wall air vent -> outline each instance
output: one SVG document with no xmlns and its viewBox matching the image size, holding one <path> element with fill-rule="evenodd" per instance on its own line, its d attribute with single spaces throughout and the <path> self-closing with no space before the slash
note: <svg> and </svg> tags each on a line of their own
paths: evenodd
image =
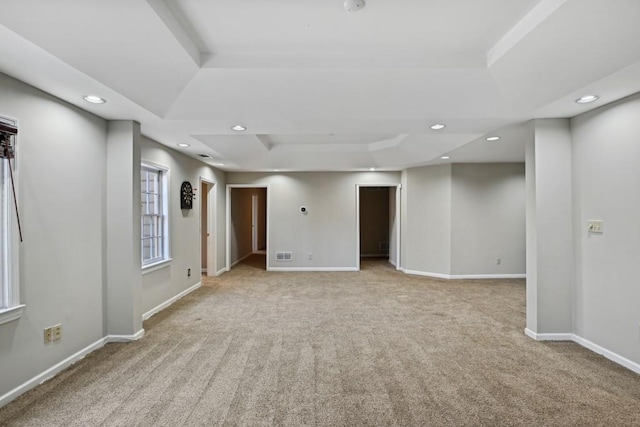
<svg viewBox="0 0 640 427">
<path fill-rule="evenodd" d="M 276 261 L 282 262 L 287 261 L 292 261 L 292 252 L 276 252 Z"/>
</svg>

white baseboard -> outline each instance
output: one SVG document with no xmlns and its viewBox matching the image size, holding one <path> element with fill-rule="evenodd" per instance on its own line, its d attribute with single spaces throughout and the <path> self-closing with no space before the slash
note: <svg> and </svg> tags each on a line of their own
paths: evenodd
<svg viewBox="0 0 640 427">
<path fill-rule="evenodd" d="M 183 291 L 166 301 L 148 311 L 142 315 L 143 321 L 148 319 L 160 311 L 166 308 L 178 300 L 190 293 L 201 287 L 201 282 L 198 283 Z"/>
<path fill-rule="evenodd" d="M 389 258 L 388 261 L 389 263 L 398 269 L 400 269 L 397 266 L 396 262 L 391 258 Z"/>
<path fill-rule="evenodd" d="M 483 274 L 479 275 L 450 275 L 449 278 L 452 279 L 473 279 L 471 280 L 480 279 L 522 279 L 526 278 L 526 274 Z"/>
<path fill-rule="evenodd" d="M 0 408 L 19 396 L 31 389 L 41 384 L 47 380 L 53 377 L 62 371 L 83 358 L 88 354 L 104 346 L 105 342 L 105 338 L 100 338 L 100 339 L 63 360 L 50 368 L 39 374 L 0 397 Z"/>
<path fill-rule="evenodd" d="M 355 271 L 359 271 L 358 267 L 271 267 L 267 266 L 267 271 L 273 271 L 282 272 L 287 271 L 296 272 L 332 272 Z"/>
<path fill-rule="evenodd" d="M 226 267 L 223 267 L 223 268 L 218 271 L 217 271 L 215 275 L 218 276 L 226 272 L 227 271 Z"/>
<path fill-rule="evenodd" d="M 410 270 L 402 268 L 401 271 L 407 274 L 414 275 L 429 277 L 445 279 L 450 279 L 450 275 L 443 274 L 437 273 L 424 272 L 420 271 Z"/>
<path fill-rule="evenodd" d="M 576 335 L 573 335 L 573 339 L 575 342 L 592 351 L 603 356 L 608 359 L 640 375 L 640 364 L 632 361 L 624 357 L 602 347 L 590 341 Z"/>
<path fill-rule="evenodd" d="M 535 340 L 540 341 L 572 341 L 596 353 L 601 355 L 610 360 L 640 375 L 640 364 L 632 361 L 618 354 L 600 346 L 575 334 L 569 333 L 538 334 L 527 328 L 524 331 L 526 335 Z"/>
<path fill-rule="evenodd" d="M 524 331 L 526 335 L 533 339 L 537 341 L 574 341 L 574 335 L 570 333 L 551 333 L 539 334 L 534 332 L 527 327 Z"/>
<path fill-rule="evenodd" d="M 142 329 L 136 333 L 132 335 L 107 335 L 104 339 L 105 343 L 122 342 L 129 342 L 136 341 L 142 338 L 146 330 Z"/>
<path fill-rule="evenodd" d="M 407 274 L 438 278 L 452 280 L 466 280 L 489 279 L 521 279 L 526 278 L 526 274 L 488 274 L 466 275 L 453 275 L 438 273 L 425 272 L 405 269 L 401 268 L 400 270 Z"/>
</svg>

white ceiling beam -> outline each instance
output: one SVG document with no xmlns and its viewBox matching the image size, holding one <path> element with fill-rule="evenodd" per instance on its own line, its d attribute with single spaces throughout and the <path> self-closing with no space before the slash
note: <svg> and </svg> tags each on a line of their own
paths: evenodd
<svg viewBox="0 0 640 427">
<path fill-rule="evenodd" d="M 508 31 L 490 50 L 487 55 L 487 67 L 489 68 L 504 55 L 517 45 L 523 39 L 569 0 L 543 0 L 538 4 L 528 14 Z"/>
<path fill-rule="evenodd" d="M 201 65 L 201 59 L 204 55 L 200 51 L 196 44 L 176 17 L 163 0 L 147 0 L 147 2 L 181 46 L 183 47 L 185 51 L 199 68 Z"/>
</svg>

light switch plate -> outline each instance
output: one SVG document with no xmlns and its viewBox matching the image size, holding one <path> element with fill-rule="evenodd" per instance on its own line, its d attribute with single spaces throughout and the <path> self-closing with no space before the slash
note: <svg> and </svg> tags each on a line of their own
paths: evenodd
<svg viewBox="0 0 640 427">
<path fill-rule="evenodd" d="M 604 231 L 604 225 L 602 220 L 588 220 L 588 230 L 590 233 L 597 234 L 602 234 Z"/>
</svg>

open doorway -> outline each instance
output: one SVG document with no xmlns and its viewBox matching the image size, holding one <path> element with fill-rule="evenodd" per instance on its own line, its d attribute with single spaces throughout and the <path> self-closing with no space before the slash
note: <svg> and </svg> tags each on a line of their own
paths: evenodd
<svg viewBox="0 0 640 427">
<path fill-rule="evenodd" d="M 362 267 L 362 260 L 370 260 L 375 259 L 386 260 L 398 269 L 400 264 L 400 222 L 399 209 L 400 203 L 399 199 L 400 193 L 398 185 L 367 185 L 357 185 L 357 215 L 358 219 L 357 236 L 357 259 Z"/>
<path fill-rule="evenodd" d="M 268 234 L 267 236 L 268 187 L 264 186 L 240 185 L 227 185 L 227 269 L 229 270 L 241 262 L 250 263 L 252 267 L 266 270 L 267 264 Z"/>
<path fill-rule="evenodd" d="M 205 276 L 214 276 L 218 274 L 217 265 L 215 240 L 215 190 L 214 192 L 215 183 L 207 181 L 201 178 L 200 181 L 200 229 L 201 251 L 201 273 Z"/>
</svg>

